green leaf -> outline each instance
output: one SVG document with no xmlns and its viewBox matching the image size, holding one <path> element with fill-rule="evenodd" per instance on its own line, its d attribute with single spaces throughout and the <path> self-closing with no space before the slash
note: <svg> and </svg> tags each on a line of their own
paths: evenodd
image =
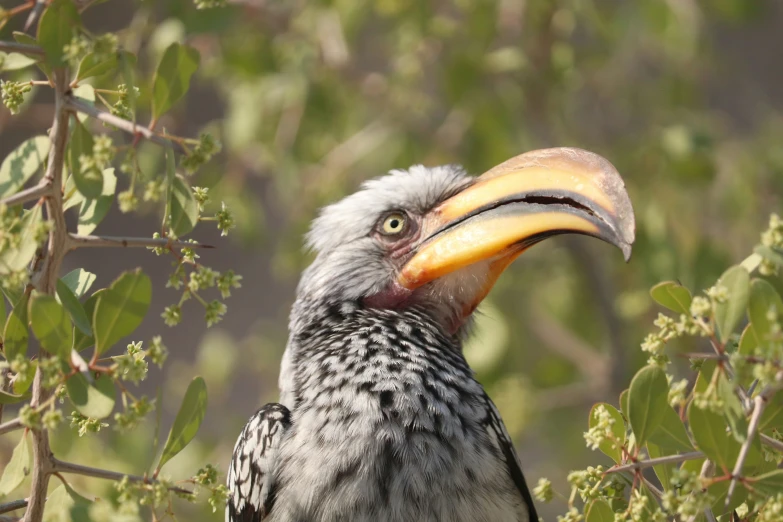
<svg viewBox="0 0 783 522">
<path fill-rule="evenodd" d="M 37 35 L 38 44 L 44 49 L 46 56 L 45 61 L 51 68 L 66 65 L 63 48 L 71 42 L 72 37 L 76 34 L 76 30 L 81 24 L 78 10 L 71 0 L 55 0 L 45 10 L 40 19 Z"/>
<path fill-rule="evenodd" d="M 672 464 L 660 464 L 652 467 L 656 475 L 664 489 L 665 490 L 671 489 L 671 478 L 676 466 Z M 669 455 L 659 446 L 648 440 L 647 445 L 648 454 L 650 458 L 654 459 Z"/>
<path fill-rule="evenodd" d="M 187 93 L 192 75 L 198 69 L 200 58 L 198 52 L 194 49 L 174 42 L 166 50 L 158 66 L 153 82 L 152 105 L 153 119 L 157 120 L 160 116 L 166 112 Z"/>
<path fill-rule="evenodd" d="M 116 54 L 107 55 L 105 54 L 98 54 L 91 52 L 86 55 L 80 62 L 76 76 L 77 82 L 93 76 L 99 76 L 117 68 L 117 58 Z"/>
<path fill-rule="evenodd" d="M 190 187 L 181 176 L 176 176 L 172 184 L 171 195 L 169 203 L 171 214 L 170 225 L 173 235 L 177 237 L 181 237 L 193 230 L 197 223 L 198 219 L 198 205 L 194 197 Z"/>
<path fill-rule="evenodd" d="M 30 263 L 38 247 L 37 236 L 38 228 L 42 220 L 42 209 L 41 205 L 36 205 L 28 210 L 23 211 L 18 233 L 20 242 L 16 249 L 7 249 L 0 253 L 0 275 L 22 270 Z"/>
<path fill-rule="evenodd" d="M 28 319 L 27 314 L 29 295 L 25 293 L 15 305 L 5 324 L 3 336 L 5 356 L 8 361 L 13 360 L 19 355 L 25 355 L 27 351 L 28 341 Z"/>
<path fill-rule="evenodd" d="M 70 164 L 73 180 L 78 190 L 85 198 L 90 199 L 97 198 L 102 195 L 103 187 L 103 177 L 100 172 L 97 172 L 93 169 L 84 169 L 80 159 L 82 155 L 92 157 L 94 139 L 82 122 L 74 118 L 74 127 L 69 148 L 69 152 Z"/>
<path fill-rule="evenodd" d="M 763 343 L 768 342 L 772 333 L 773 324 L 777 323 L 777 317 L 783 316 L 783 301 L 780 296 L 772 285 L 766 281 L 761 279 L 754 279 L 751 284 L 749 301 L 748 302 L 748 316 L 758 340 Z M 776 314 L 772 321 L 767 315 L 771 312 Z"/>
<path fill-rule="evenodd" d="M 18 31 L 14 31 L 12 34 L 15 40 L 19 43 L 30 45 L 37 46 L 39 45 L 37 40 L 33 37 L 23 32 Z M 51 68 L 43 61 L 38 61 L 36 65 L 47 77 L 51 77 Z"/>
<path fill-rule="evenodd" d="M 83 297 L 90 288 L 96 279 L 96 275 L 80 268 L 73 270 L 61 278 L 61 281 L 79 298 Z"/>
<path fill-rule="evenodd" d="M 95 101 L 96 97 L 94 87 L 86 83 L 85 82 L 72 90 L 72 95 L 91 106 L 95 106 Z M 89 116 L 84 113 L 79 112 L 74 115 L 81 122 L 86 121 Z"/>
<path fill-rule="evenodd" d="M 775 393 L 770 399 L 759 421 L 758 431 L 763 432 L 773 429 L 783 432 L 783 394 L 779 393 Z"/>
<path fill-rule="evenodd" d="M 754 248 L 754 253 L 758 254 L 766 260 L 774 264 L 779 267 L 783 267 L 783 255 L 776 250 L 766 246 L 759 245 Z"/>
<path fill-rule="evenodd" d="M 626 419 L 628 418 L 628 398 L 629 390 L 625 388 L 621 393 L 619 397 L 619 401 L 622 412 Z"/>
<path fill-rule="evenodd" d="M 0 481 L 0 497 L 7 495 L 15 490 L 24 480 L 31 470 L 31 458 L 27 432 L 25 430 L 20 441 L 14 449 L 10 460 L 3 471 Z"/>
<path fill-rule="evenodd" d="M 585 522 L 614 522 L 614 514 L 611 508 L 607 502 L 597 498 L 590 503 L 585 511 Z"/>
<path fill-rule="evenodd" d="M 27 369 L 17 374 L 13 384 L 13 390 L 15 394 L 20 395 L 27 394 L 33 382 L 36 371 L 36 365 L 31 364 L 27 365 Z"/>
<path fill-rule="evenodd" d="M 207 389 L 203 378 L 197 377 L 192 380 L 187 390 L 180 408 L 163 449 L 157 469 L 161 468 L 167 462 L 182 450 L 195 436 L 203 420 L 207 405 Z"/>
<path fill-rule="evenodd" d="M 23 69 L 36 63 L 35 59 L 19 53 L 12 53 L 8 54 L 4 53 L 0 53 L 0 71 L 13 71 Z"/>
<path fill-rule="evenodd" d="M 74 350 L 80 351 L 94 345 L 95 343 L 94 335 L 86 335 L 76 328 L 74 334 Z M 83 305 L 87 317 L 93 320 L 95 308 L 100 297 L 106 289 L 99 289 L 88 298 Z"/>
<path fill-rule="evenodd" d="M 68 485 L 63 484 L 56 488 L 48 497 L 46 501 L 42 522 L 86 522 L 91 521 L 89 514 L 89 509 L 93 502 L 79 494 Z"/>
<path fill-rule="evenodd" d="M 0 167 L 0 198 L 4 198 L 17 192 L 42 166 L 48 154 L 49 140 L 47 136 L 36 136 L 25 141 L 4 158 Z"/>
<path fill-rule="evenodd" d="M 629 388 L 628 405 L 629 422 L 639 447 L 643 446 L 649 437 L 658 427 L 665 414 L 666 408 L 671 408 L 668 404 L 668 383 L 664 372 L 661 368 L 654 366 L 648 366 L 640 370 L 634 377 Z"/>
<path fill-rule="evenodd" d="M 93 320 L 93 331 L 95 336 L 97 353 L 101 354 L 122 338 L 133 332 L 141 323 L 150 305 L 152 288 L 150 279 L 139 269 L 122 274 L 111 286 L 102 293 L 96 305 Z"/>
<path fill-rule="evenodd" d="M 28 394 L 15 394 L 0 390 L 0 404 L 13 404 L 29 399 L 30 395 Z"/>
<path fill-rule="evenodd" d="M 598 423 L 598 419 L 596 415 L 596 409 L 602 405 L 607 410 L 614 421 L 611 430 L 617 442 L 606 440 L 599 445 L 599 449 L 606 455 L 613 459 L 616 463 L 620 463 L 622 459 L 621 446 L 625 443 L 626 431 L 623 417 L 618 410 L 608 403 L 597 403 L 592 407 L 589 417 L 589 427 L 592 428 Z"/>
<path fill-rule="evenodd" d="M 110 415 L 114 408 L 116 392 L 113 380 L 108 376 L 104 374 L 100 374 L 91 385 L 82 373 L 78 373 L 70 377 L 66 382 L 66 388 L 68 395 L 74 406 L 81 414 L 91 418 L 100 419 L 104 418 Z"/>
<path fill-rule="evenodd" d="M 44 349 L 51 354 L 63 357 L 69 357 L 72 343 L 71 324 L 64 307 L 52 296 L 45 294 L 36 294 L 31 298 L 30 307 L 30 320 L 32 329 Z"/>
<path fill-rule="evenodd" d="M 95 199 L 85 200 L 80 207 L 77 229 L 77 233 L 81 235 L 87 235 L 92 233 L 98 225 L 105 217 L 110 209 L 115 197 L 116 181 L 116 177 L 114 173 L 114 168 L 109 168 L 102 171 L 103 181 L 102 195 Z"/>
<path fill-rule="evenodd" d="M 739 266 L 733 266 L 726 271 L 718 281 L 717 286 L 725 287 L 728 292 L 728 299 L 722 303 L 714 303 L 714 315 L 721 341 L 725 342 L 733 332 L 739 322 L 745 313 L 748 304 L 750 281 L 749 273 L 743 268 Z"/>
<path fill-rule="evenodd" d="M 741 402 L 735 391 L 735 386 L 729 380 L 723 372 L 718 376 L 717 389 L 718 395 L 724 403 L 723 412 L 731 430 L 731 434 L 737 441 L 741 443 L 745 441 L 747 437 L 748 422 L 745 416 L 745 412 Z"/>
<path fill-rule="evenodd" d="M 692 451 L 693 448 L 684 426 L 679 416 L 671 406 L 667 404 L 657 429 L 649 436 L 649 441 L 668 453 L 678 453 L 684 451 Z"/>
<path fill-rule="evenodd" d="M 754 478 L 751 477 L 747 478 L 751 486 L 756 493 L 761 495 L 773 497 L 783 491 L 783 470 L 779 469 L 774 471 L 760 475 Z"/>
<path fill-rule="evenodd" d="M 729 506 L 726 506 L 726 497 L 730 481 L 725 480 L 715 482 L 708 486 L 707 491 L 709 495 L 713 497 L 712 508 L 716 515 L 723 513 L 731 514 L 734 510 L 746 500 L 747 494 L 747 489 L 741 486 L 736 488 L 732 496 Z"/>
<path fill-rule="evenodd" d="M 756 349 L 759 345 L 759 339 L 751 322 L 744 329 L 739 342 L 738 349 L 739 354 L 748 356 L 753 355 Z"/>
<path fill-rule="evenodd" d="M 56 287 L 57 294 L 63 306 L 69 314 L 74 325 L 86 335 L 92 335 L 91 322 L 78 298 L 73 292 L 62 280 L 58 280 Z"/>
<path fill-rule="evenodd" d="M 650 291 L 651 297 L 659 304 L 672 311 L 682 314 L 690 315 L 690 307 L 692 299 L 690 291 L 678 283 L 671 281 L 666 281 L 655 285 Z"/>
<path fill-rule="evenodd" d="M 688 419 L 690 428 L 697 446 L 711 460 L 723 470 L 731 470 L 739 453 L 740 445 L 735 439 L 726 433 L 726 425 L 723 416 L 707 410 L 702 410 L 691 403 L 688 409 Z"/>
</svg>

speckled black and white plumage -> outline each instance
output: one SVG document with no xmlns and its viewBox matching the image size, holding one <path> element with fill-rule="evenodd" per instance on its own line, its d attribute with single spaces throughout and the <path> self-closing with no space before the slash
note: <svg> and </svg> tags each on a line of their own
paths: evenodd
<svg viewBox="0 0 783 522">
<path fill-rule="evenodd" d="M 382 291 L 394 277 L 397 266 L 372 236 L 373 227 L 384 213 L 398 208 L 419 216 L 472 182 L 460 169 L 414 167 L 365 184 L 361 191 L 328 208 L 317 218 L 308 240 L 318 254 L 303 276 L 291 317 L 289 341 L 280 373 L 281 403 L 263 406 L 244 429 L 237 443 L 228 476 L 229 496 L 226 521 L 315 522 L 347 521 L 400 522 L 423 521 L 462 522 L 525 522 L 538 520 L 512 444 L 496 410 L 462 356 L 461 343 L 466 334 L 467 322 L 454 330 L 451 318 L 463 305 L 461 294 L 469 295 L 484 280 L 486 267 L 473 267 L 421 289 L 409 305 L 391 308 L 368 306 L 366 299 Z"/>
</svg>

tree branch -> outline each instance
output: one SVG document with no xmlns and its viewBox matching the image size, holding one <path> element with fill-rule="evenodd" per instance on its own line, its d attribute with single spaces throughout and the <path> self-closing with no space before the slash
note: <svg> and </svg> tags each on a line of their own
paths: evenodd
<svg viewBox="0 0 783 522">
<path fill-rule="evenodd" d="M 44 51 L 41 47 L 32 45 L 6 41 L 0 41 L 0 51 L 9 52 L 13 52 L 23 54 L 44 57 Z"/>
<path fill-rule="evenodd" d="M 0 505 L 0 514 L 8 513 L 9 512 L 24 508 L 28 505 L 28 499 L 20 499 L 14 501 L 8 502 Z"/>
<path fill-rule="evenodd" d="M 69 95 L 66 98 L 66 107 L 70 110 L 77 111 L 114 126 L 122 130 L 135 136 L 141 136 L 148 140 L 163 146 L 174 146 L 175 148 L 182 149 L 177 143 L 156 134 L 153 130 L 116 116 L 110 113 L 92 105 L 84 100 Z"/>
<path fill-rule="evenodd" d="M 43 182 L 55 187 L 46 197 L 46 211 L 48 219 L 54 223 L 50 230 L 45 256 L 40 267 L 36 267 L 32 282 L 39 291 L 46 294 L 53 295 L 63 259 L 66 253 L 68 236 L 63 208 L 62 194 L 59 189 L 62 185 L 62 174 L 68 135 L 68 125 L 69 113 L 66 109 L 65 102 L 68 88 L 67 71 L 63 67 L 52 70 L 55 98 L 55 111 L 54 120 L 49 134 L 50 146 L 46 173 Z M 53 456 L 48 438 L 48 432 L 45 428 L 40 430 L 31 430 L 33 446 L 33 461 L 29 501 L 29 505 L 24 518 L 24 522 L 38 522 L 42 520 Z M 45 402 L 51 393 L 43 387 L 43 375 L 40 366 L 36 371 L 33 383 L 31 405 L 35 407 Z M 39 350 L 39 357 L 44 358 L 49 356 L 44 352 Z"/>
<path fill-rule="evenodd" d="M 14 431 L 23 427 L 19 418 L 15 418 L 15 419 L 8 421 L 4 423 L 0 424 L 0 435 Z"/>
<path fill-rule="evenodd" d="M 605 474 L 645 469 L 651 467 L 661 464 L 670 464 L 683 462 L 689 460 L 694 460 L 706 456 L 701 452 L 690 452 L 685 454 L 667 456 L 658 458 L 642 460 L 637 462 L 611 468 L 606 471 Z"/>
<path fill-rule="evenodd" d="M 75 474 L 97 478 L 120 481 L 127 477 L 129 481 L 149 484 L 157 482 L 159 480 L 141 476 L 122 473 L 61 461 L 57 459 L 53 459 L 53 466 L 52 473 L 66 473 Z M 193 492 L 187 489 L 174 486 L 167 488 L 173 492 L 187 494 L 192 494 Z"/>
<path fill-rule="evenodd" d="M 760 433 L 759 435 L 762 443 L 767 445 L 775 449 L 780 452 L 783 452 L 783 442 L 777 440 L 762 433 Z"/>
<path fill-rule="evenodd" d="M 747 436 L 743 443 L 734 468 L 732 472 L 731 482 L 727 493 L 725 505 L 728 506 L 736 486 L 738 479 L 741 475 L 744 464 L 749 452 L 750 447 L 756 434 L 761 416 L 769 401 L 778 389 L 777 384 L 768 386 L 754 398 L 754 408 L 749 422 Z M 776 380 L 783 378 L 783 372 L 779 372 L 776 376 Z"/>
<path fill-rule="evenodd" d="M 214 248 L 213 246 L 199 243 L 190 243 L 185 241 L 175 240 L 168 238 L 150 238 L 128 237 L 100 236 L 69 234 L 69 249 L 104 247 L 146 247 L 150 248 L 157 247 L 190 248 Z"/>
<path fill-rule="evenodd" d="M 45 181 L 37 185 L 21 191 L 0 201 L 0 203 L 10 207 L 11 206 L 22 204 L 39 199 L 42 197 L 48 196 L 52 191 L 52 183 Z"/>
</svg>

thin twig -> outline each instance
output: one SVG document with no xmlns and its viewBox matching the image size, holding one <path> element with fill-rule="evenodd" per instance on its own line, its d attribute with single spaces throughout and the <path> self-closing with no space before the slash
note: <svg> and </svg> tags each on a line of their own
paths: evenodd
<svg viewBox="0 0 783 522">
<path fill-rule="evenodd" d="M 122 130 L 137 137 L 142 137 L 148 140 L 163 146 L 178 146 L 177 142 L 163 138 L 150 129 L 119 117 L 92 105 L 85 100 L 71 96 L 66 97 L 66 107 L 73 111 L 77 111 L 114 126 Z"/>
<path fill-rule="evenodd" d="M 53 459 L 53 473 L 66 473 L 75 474 L 97 478 L 120 481 L 127 477 L 129 481 L 150 484 L 158 481 L 152 478 L 135 475 L 131 475 L 77 464 Z M 173 486 L 167 488 L 173 492 L 187 494 L 192 494 L 193 492 L 187 489 Z"/>
<path fill-rule="evenodd" d="M 701 452 L 690 452 L 687 453 L 643 460 L 628 464 L 611 468 L 606 471 L 605 474 L 645 469 L 651 467 L 661 464 L 670 464 L 683 462 L 689 460 L 694 460 L 706 456 Z"/>
<path fill-rule="evenodd" d="M 0 200 L 0 205 L 12 206 L 26 203 L 28 202 L 37 200 L 48 195 L 52 192 L 52 185 L 48 182 L 43 182 L 35 186 L 26 189 L 4 199 Z"/>
<path fill-rule="evenodd" d="M 0 514 L 8 513 L 9 512 L 24 508 L 28 505 L 28 499 L 20 499 L 2 504 L 0 506 Z"/>
<path fill-rule="evenodd" d="M 46 4 L 46 0 L 36 0 L 34 6 L 32 10 L 29 14 L 27 19 L 25 23 L 24 30 L 27 31 L 32 27 L 36 20 L 42 12 Z"/>
<path fill-rule="evenodd" d="M 783 452 L 783 442 L 777 440 L 762 433 L 760 433 L 759 435 L 762 443 L 767 445 L 777 450 L 778 451 Z"/>
<path fill-rule="evenodd" d="M 743 467 L 756 433 L 761 416 L 769 401 L 778 389 L 778 384 L 766 386 L 754 399 L 754 408 L 749 422 L 747 436 L 743 443 L 734 468 L 732 472 L 731 482 L 727 493 L 725 505 L 728 506 L 742 472 Z M 783 372 L 779 372 L 775 380 L 783 379 Z"/>
<path fill-rule="evenodd" d="M 22 54 L 38 56 L 44 56 L 44 51 L 41 47 L 33 45 L 17 43 L 18 42 L 0 41 L 0 51 L 10 52 L 14 52 Z"/>
<path fill-rule="evenodd" d="M 69 234 L 70 249 L 90 247 L 150 247 L 195 248 L 214 248 L 213 246 L 199 243 L 190 243 L 185 241 L 175 240 L 168 238 L 154 238 L 122 237 L 83 235 Z"/>
<path fill-rule="evenodd" d="M 0 435 L 14 431 L 23 428 L 20 418 L 16 418 L 11 420 L 4 423 L 0 424 Z"/>
</svg>

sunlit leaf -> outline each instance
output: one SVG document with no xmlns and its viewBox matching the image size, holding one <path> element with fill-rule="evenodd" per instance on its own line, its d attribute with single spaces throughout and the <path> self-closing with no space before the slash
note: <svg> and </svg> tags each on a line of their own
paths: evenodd
<svg viewBox="0 0 783 522">
<path fill-rule="evenodd" d="M 65 309 L 54 297 L 46 294 L 36 294 L 31 297 L 29 309 L 31 327 L 36 337 L 44 349 L 51 354 L 66 357 L 70 354 L 72 341 L 71 324 Z"/>
<path fill-rule="evenodd" d="M 193 195 L 191 188 L 181 176 L 176 176 L 173 181 L 171 191 L 171 196 L 169 204 L 170 212 L 170 227 L 174 236 L 181 237 L 193 230 L 197 223 L 198 219 L 198 205 Z"/>
<path fill-rule="evenodd" d="M 19 271 L 25 268 L 32 259 L 38 247 L 37 237 L 39 228 L 42 221 L 42 210 L 41 205 L 36 205 L 31 208 L 23 211 L 18 231 L 19 243 L 17 247 L 12 249 L 7 249 L 0 253 L 0 275 Z"/>
<path fill-rule="evenodd" d="M 47 499 L 42 520 L 44 522 L 90 522 L 89 511 L 92 502 L 78 493 L 69 486 L 63 484 L 53 490 Z"/>
<path fill-rule="evenodd" d="M 12 34 L 14 39 L 19 43 L 29 45 L 38 46 L 38 41 L 33 37 L 23 32 L 18 31 L 14 31 Z M 47 77 L 51 77 L 51 69 L 47 63 L 43 60 L 37 62 L 37 66 Z"/>
<path fill-rule="evenodd" d="M 46 56 L 45 60 L 48 65 L 55 67 L 65 65 L 64 48 L 71 40 L 81 23 L 78 11 L 72 0 L 55 0 L 46 8 L 41 17 L 38 28 L 37 37 L 38 43 L 44 50 Z"/>
<path fill-rule="evenodd" d="M 92 157 L 94 141 L 92 136 L 83 123 L 77 120 L 72 120 L 74 124 L 69 149 L 70 167 L 74 183 L 81 194 L 87 199 L 93 199 L 101 196 L 103 187 L 103 177 L 100 172 L 95 169 L 87 168 L 82 163 L 82 157 Z"/>
<path fill-rule="evenodd" d="M 759 340 L 752 323 L 749 323 L 742 332 L 738 347 L 738 353 L 747 356 L 753 355 L 756 349 L 760 345 Z"/>
<path fill-rule="evenodd" d="M 110 415 L 114 407 L 116 395 L 116 390 L 113 380 L 105 374 L 100 374 L 91 385 L 82 373 L 78 373 L 70 377 L 66 382 L 66 388 L 68 395 L 76 409 L 83 415 L 97 419 L 101 419 Z"/>
<path fill-rule="evenodd" d="M 12 53 L 8 54 L 0 52 L 0 71 L 13 71 L 23 69 L 36 63 L 35 59 L 19 53 Z"/>
<path fill-rule="evenodd" d="M 141 323 L 150 305 L 152 289 L 150 278 L 139 269 L 122 274 L 108 289 L 101 293 L 95 308 L 93 319 L 93 328 L 98 354 L 102 353 L 122 338 L 133 332 Z"/>
<path fill-rule="evenodd" d="M 61 278 L 61 281 L 79 298 L 83 297 L 90 288 L 96 279 L 96 275 L 83 269 L 79 268 L 73 270 Z"/>
<path fill-rule="evenodd" d="M 103 220 L 110 209 L 115 197 L 116 181 L 116 177 L 114 173 L 114 168 L 109 168 L 102 171 L 103 185 L 101 196 L 95 199 L 86 199 L 81 205 L 78 218 L 77 233 L 81 235 L 90 235 L 102 220 Z"/>
<path fill-rule="evenodd" d="M 671 281 L 662 282 L 654 286 L 650 291 L 651 297 L 659 304 L 671 310 L 680 314 L 686 314 L 690 315 L 690 306 L 692 299 L 690 291 L 678 283 Z"/>
<path fill-rule="evenodd" d="M 25 431 L 22 435 L 21 439 L 13 451 L 10 460 L 5 467 L 0 478 L 0 497 L 7 495 L 16 489 L 24 480 L 31 470 L 31 458 L 27 432 Z"/>
<path fill-rule="evenodd" d="M 63 306 L 68 313 L 74 325 L 86 335 L 92 335 L 91 320 L 87 315 L 81 303 L 73 292 L 62 280 L 58 280 L 56 287 L 57 294 Z"/>
<path fill-rule="evenodd" d="M 207 405 L 207 389 L 203 378 L 197 377 L 192 380 L 187 390 L 180 408 L 163 449 L 157 468 L 160 469 L 167 462 L 187 446 L 195 436 L 203 420 Z"/>
<path fill-rule="evenodd" d="M 745 412 L 741 402 L 735 391 L 735 385 L 728 379 L 723 372 L 718 378 L 717 387 L 717 392 L 723 403 L 723 412 L 731 430 L 731 433 L 736 440 L 741 443 L 745 441 L 747 437 L 748 422 L 745 416 Z"/>
<path fill-rule="evenodd" d="M 199 54 L 195 49 L 174 42 L 166 50 L 157 68 L 153 82 L 152 103 L 153 118 L 157 120 L 160 116 L 166 112 L 187 93 L 192 75 L 198 68 L 200 59 Z"/>
<path fill-rule="evenodd" d="M 744 315 L 748 302 L 750 283 L 749 273 L 743 268 L 739 266 L 735 266 L 728 269 L 721 277 L 716 286 L 723 287 L 728 291 L 728 299 L 724 302 L 714 304 L 714 315 L 720 339 L 725 342 L 733 332 L 741 319 Z"/>
<path fill-rule="evenodd" d="M 35 173 L 40 171 L 48 154 L 49 140 L 47 136 L 38 136 L 26 140 L 4 158 L 0 167 L 0 198 L 4 198 L 17 192 Z"/>
<path fill-rule="evenodd" d="M 771 397 L 766 406 L 759 421 L 758 431 L 763 432 L 773 429 L 783 432 L 783 393 L 778 392 Z"/>
<path fill-rule="evenodd" d="M 622 455 L 621 448 L 625 442 L 626 432 L 623 418 L 619 411 L 611 405 L 607 403 L 598 403 L 592 407 L 589 417 L 589 428 L 592 428 L 598 424 L 597 409 L 600 405 L 604 407 L 614 421 L 611 428 L 615 441 L 606 440 L 599 445 L 599 449 L 606 455 L 613 459 L 616 463 L 620 463 L 622 459 Z"/>
<path fill-rule="evenodd" d="M 665 414 L 666 408 L 670 408 L 667 401 L 668 393 L 668 385 L 664 371 L 657 366 L 648 366 L 638 371 L 630 384 L 628 399 L 628 416 L 631 427 L 636 439 L 636 443 L 641 446 L 646 442 L 648 438 L 659 426 Z"/>
</svg>

